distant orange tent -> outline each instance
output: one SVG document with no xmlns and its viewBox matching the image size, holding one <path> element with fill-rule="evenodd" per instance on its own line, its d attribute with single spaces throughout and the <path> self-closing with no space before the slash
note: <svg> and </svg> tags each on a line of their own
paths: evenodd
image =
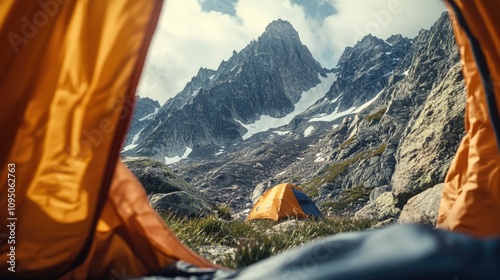
<svg viewBox="0 0 500 280">
<path fill-rule="evenodd" d="M 289 217 L 304 218 L 311 216 L 314 217 L 321 217 L 321 214 L 318 208 L 300 188 L 294 185 L 283 183 L 285 184 L 280 184 L 266 191 L 255 204 L 248 217 L 247 220 L 260 219 L 265 219 L 278 220 Z"/>
</svg>

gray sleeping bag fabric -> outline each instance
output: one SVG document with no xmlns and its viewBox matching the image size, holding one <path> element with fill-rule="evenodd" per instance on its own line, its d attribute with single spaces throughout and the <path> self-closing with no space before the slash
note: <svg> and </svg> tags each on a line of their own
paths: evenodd
<svg viewBox="0 0 500 280">
<path fill-rule="evenodd" d="M 317 279 L 370 279 L 377 280 L 400 279 L 427 279 L 452 280 L 475 279 L 500 279 L 500 238 L 480 239 L 461 234 L 433 229 L 418 225 L 397 225 L 383 229 L 338 235 L 313 242 L 259 262 L 240 270 L 230 271 L 207 269 L 200 269 L 182 262 L 167 268 L 154 276 L 139 279 L 191 279 L 195 280 L 224 279 L 279 279 L 294 280 Z"/>
</svg>

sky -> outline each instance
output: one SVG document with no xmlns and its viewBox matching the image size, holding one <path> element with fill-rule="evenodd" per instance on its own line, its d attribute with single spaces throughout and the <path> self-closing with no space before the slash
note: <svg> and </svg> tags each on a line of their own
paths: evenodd
<svg viewBox="0 0 500 280">
<path fill-rule="evenodd" d="M 263 33 L 267 25 L 272 21 L 280 18 L 289 21 L 299 33 L 302 43 L 306 45 L 316 59 L 326 68 L 334 68 L 345 47 L 352 46 L 365 35 L 370 34 L 385 39 L 396 33 L 413 39 L 421 29 L 429 29 L 446 8 L 442 0 L 165 0 L 155 34 L 152 41 L 137 93 L 142 97 L 149 97 L 159 101 L 161 105 L 183 89 L 186 84 L 196 75 L 200 67 L 216 69 L 221 62 L 231 57 L 233 50 L 239 51 Z"/>
</svg>

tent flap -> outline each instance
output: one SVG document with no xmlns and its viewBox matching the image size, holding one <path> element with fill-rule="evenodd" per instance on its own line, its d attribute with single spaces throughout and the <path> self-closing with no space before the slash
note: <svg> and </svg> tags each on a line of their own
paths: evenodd
<svg viewBox="0 0 500 280">
<path fill-rule="evenodd" d="M 11 176 L 15 185 L 11 192 L 6 188 L 0 188 L 0 205 L 8 205 L 9 197 L 15 207 L 12 215 L 15 228 L 11 233 L 6 226 L 8 211 L 0 211 L 0 234 L 12 237 L 15 243 L 0 242 L 0 278 L 37 279 L 69 278 L 74 279 L 111 279 L 117 275 L 141 276 L 181 259 L 206 268 L 213 265 L 190 251 L 179 242 L 149 205 L 141 185 L 117 158 L 132 114 L 135 92 L 150 41 L 153 35 L 162 5 L 162 0 L 81 1 L 46 0 L 42 1 L 23 1 L 8 0 L 0 2 L 0 37 L 7 39 L 0 41 L 0 91 L 2 98 L 0 124 L 2 132 L 1 177 Z M 12 250 L 16 256 L 7 256 Z M 12 172 L 8 171 L 10 166 L 15 166 Z"/>
<path fill-rule="evenodd" d="M 439 228 L 458 231 L 480 236 L 491 236 L 500 234 L 500 225 L 497 220 L 500 215 L 500 147 L 497 143 L 498 131 L 500 127 L 498 123 L 498 112 L 500 96 L 499 83 L 494 81 L 500 81 L 500 18 L 493 12 L 500 10 L 500 3 L 496 1 L 477 1 L 447 0 L 458 46 L 459 46 L 467 92 L 466 116 L 465 121 L 466 134 L 459 148 L 446 177 L 442 201 L 440 207 L 437 224 Z"/>
</svg>

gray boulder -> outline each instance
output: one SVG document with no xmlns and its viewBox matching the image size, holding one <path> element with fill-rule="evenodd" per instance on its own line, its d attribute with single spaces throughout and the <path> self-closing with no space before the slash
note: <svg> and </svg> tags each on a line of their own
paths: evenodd
<svg viewBox="0 0 500 280">
<path fill-rule="evenodd" d="M 370 194 L 370 202 L 374 202 L 379 196 L 386 192 L 388 192 L 392 191 L 392 187 L 389 185 L 385 185 L 380 187 L 374 188 Z"/>
<path fill-rule="evenodd" d="M 164 194 L 155 194 L 148 196 L 148 200 L 155 211 L 159 213 L 173 213 L 180 216 L 193 217 L 198 217 L 205 216 L 213 212 L 209 204 L 200 198 L 195 196 L 190 193 L 182 191 L 175 192 Z"/>
<path fill-rule="evenodd" d="M 161 162 L 149 158 L 141 157 L 130 157 L 123 160 L 125 164 L 139 180 L 145 189 L 147 194 L 168 193 L 182 191 L 193 193 L 191 185 L 176 175 L 174 173 L 168 166 Z"/>
<path fill-rule="evenodd" d="M 237 253 L 237 249 L 228 246 L 215 244 L 213 245 L 203 245 L 197 248 L 197 252 L 203 257 L 213 262 L 214 263 L 222 263 L 226 261 L 228 259 L 233 259 L 235 258 Z"/>
<path fill-rule="evenodd" d="M 269 229 L 264 233 L 267 235 L 271 235 L 276 232 L 289 233 L 293 232 L 296 228 L 301 226 L 304 222 L 302 221 L 293 220 L 289 220 L 278 224 Z"/>
<path fill-rule="evenodd" d="M 256 203 L 259 198 L 268 190 L 272 188 L 274 185 L 272 184 L 276 181 L 271 179 L 272 180 L 267 180 L 263 182 L 258 184 L 255 188 L 251 196 L 251 199 L 253 203 Z"/>
<path fill-rule="evenodd" d="M 435 226 L 441 200 L 443 188 L 444 184 L 439 184 L 411 198 L 404 207 L 399 218 L 399 223 L 416 223 L 423 224 L 431 226 Z"/>
<path fill-rule="evenodd" d="M 212 212 L 212 208 L 191 185 L 178 176 L 165 164 L 152 159 L 140 157 L 134 158 L 127 158 L 123 161 L 141 183 L 148 194 L 148 200 L 155 211 L 159 213 L 165 213 L 170 212 L 182 216 L 194 217 L 199 216 L 204 216 Z"/>
<path fill-rule="evenodd" d="M 381 221 L 386 220 L 390 218 L 396 217 L 400 214 L 401 210 L 395 207 L 397 201 L 391 192 L 386 192 L 381 195 L 372 203 L 370 203 L 364 207 L 355 214 L 355 218 L 370 219 L 370 220 Z"/>
</svg>

